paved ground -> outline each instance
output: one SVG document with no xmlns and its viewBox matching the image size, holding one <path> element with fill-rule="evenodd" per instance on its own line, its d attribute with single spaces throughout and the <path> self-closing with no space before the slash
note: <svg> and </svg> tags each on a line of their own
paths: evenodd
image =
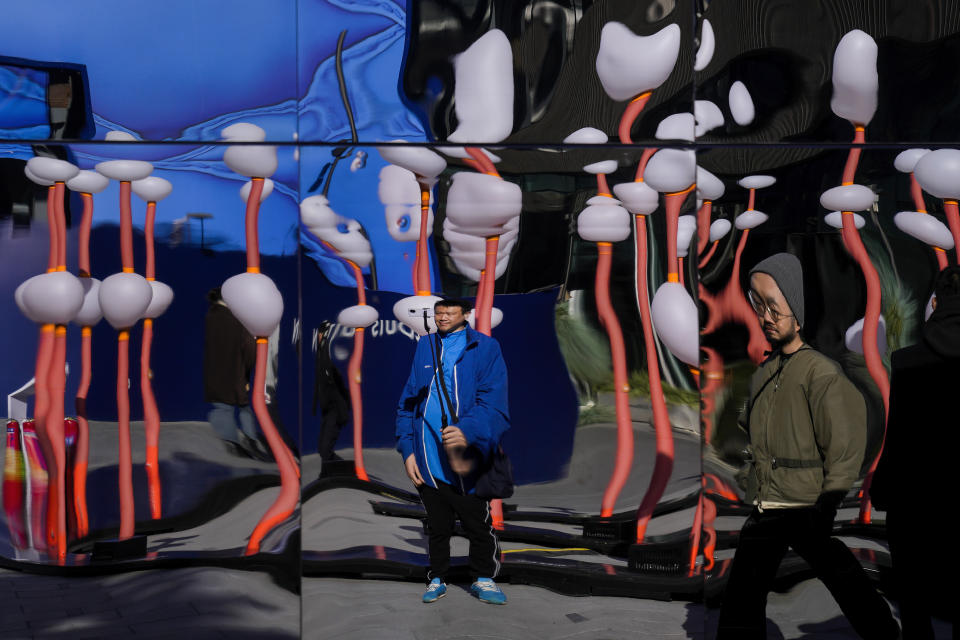
<svg viewBox="0 0 960 640">
<path fill-rule="evenodd" d="M 300 596 L 275 586 L 268 575 L 262 573 L 210 568 L 192 568 L 167 571 L 144 571 L 110 576 L 71 578 L 40 576 L 0 570 L 0 638 L 7 640 L 113 638 L 176 638 L 192 639 L 223 638 L 275 639 L 299 637 L 300 628 Z"/>
</svg>

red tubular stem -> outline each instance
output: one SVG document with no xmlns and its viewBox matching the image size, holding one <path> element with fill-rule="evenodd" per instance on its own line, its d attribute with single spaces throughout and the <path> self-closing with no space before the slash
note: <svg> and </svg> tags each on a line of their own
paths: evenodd
<svg viewBox="0 0 960 640">
<path fill-rule="evenodd" d="M 690 187 L 683 191 L 672 193 L 667 193 L 665 197 L 667 226 L 666 234 L 667 252 L 667 269 L 669 282 L 679 282 L 679 271 L 677 243 L 679 212 L 687 194 L 694 187 Z"/>
<path fill-rule="evenodd" d="M 76 454 L 73 474 L 74 496 L 74 503 L 77 520 L 77 536 L 81 538 L 87 535 L 89 530 L 86 494 L 86 486 L 89 451 L 89 428 L 86 409 L 86 399 L 91 379 L 92 342 L 92 332 L 91 327 L 86 326 L 81 328 L 81 377 L 75 398 L 78 428 Z"/>
<path fill-rule="evenodd" d="M 848 185 L 853 183 L 861 152 L 860 147 L 850 149 L 843 173 L 842 180 L 842 185 Z M 859 125 L 855 125 L 855 136 L 852 144 L 863 144 L 865 140 L 864 128 Z"/>
<path fill-rule="evenodd" d="M 867 289 L 867 300 L 863 326 L 862 343 L 864 355 L 868 372 L 880 391 L 883 402 L 885 416 L 889 406 L 889 380 L 879 352 L 877 342 L 879 319 L 881 308 L 881 288 L 878 274 L 871 262 L 855 225 L 852 212 L 842 212 L 843 229 L 848 250 L 857 262 L 863 273 Z M 881 440 L 881 447 L 871 464 L 863 483 L 860 517 L 862 522 L 869 523 L 871 519 L 871 508 L 869 500 L 869 489 L 872 478 L 885 438 L 885 426 L 884 435 Z"/>
<path fill-rule="evenodd" d="M 475 147 L 465 147 L 466 151 L 477 164 L 483 172 L 496 177 L 500 177 L 493 163 L 482 149 Z"/>
<path fill-rule="evenodd" d="M 688 561 L 688 577 L 692 577 L 695 573 L 696 563 L 696 558 L 699 550 L 701 534 L 703 510 L 705 497 L 704 498 L 703 482 L 701 478 L 701 487 L 695 512 L 691 532 L 691 536 L 690 549 Z"/>
<path fill-rule="evenodd" d="M 596 176 L 598 195 L 603 196 L 611 196 L 611 191 L 606 178 L 606 174 L 598 173 Z"/>
<path fill-rule="evenodd" d="M 355 468 L 355 472 L 358 478 L 365 481 L 369 480 L 363 461 L 362 434 L 363 434 L 362 411 L 361 373 L 364 339 L 364 328 L 356 328 L 354 335 L 354 349 L 348 364 L 349 390 L 352 404 Z M 365 289 L 361 270 L 356 264 L 348 261 L 353 270 L 357 285 L 358 305 L 366 305 Z"/>
<path fill-rule="evenodd" d="M 614 371 L 615 400 L 617 429 L 617 453 L 611 478 L 604 492 L 601 505 L 601 517 L 610 517 L 613 513 L 617 498 L 626 482 L 632 464 L 634 444 L 632 421 L 630 411 L 625 345 L 621 328 L 611 302 L 609 291 L 609 284 L 612 259 L 612 244 L 608 242 L 597 242 L 598 258 L 595 285 L 596 304 L 601 322 L 608 334 Z"/>
<path fill-rule="evenodd" d="M 156 206 L 155 202 L 150 201 L 147 204 L 144 229 L 145 239 L 145 256 L 146 260 L 145 269 L 145 279 L 150 280 L 155 280 L 155 263 L 154 240 L 154 229 Z"/>
<path fill-rule="evenodd" d="M 960 263 L 960 234 L 960 209 L 956 200 L 948 199 L 944 201 L 944 210 L 952 236 L 953 236 L 955 245 L 955 262 Z"/>
<path fill-rule="evenodd" d="M 47 207 L 48 231 L 49 243 L 48 264 L 47 271 L 51 272 L 56 270 L 58 254 L 58 226 L 56 222 L 55 185 L 49 185 L 47 193 Z"/>
<path fill-rule="evenodd" d="M 256 177 L 251 179 L 251 189 L 246 204 L 245 224 L 246 242 L 247 271 L 254 272 L 260 272 L 260 261 L 258 235 L 258 216 L 261 196 L 265 179 Z"/>
<path fill-rule="evenodd" d="M 948 266 L 948 261 L 946 251 L 938 247 L 934 247 L 934 253 L 938 263 L 938 269 L 942 271 L 944 269 Z"/>
<path fill-rule="evenodd" d="M 755 202 L 755 194 L 756 190 L 754 188 L 750 188 L 749 191 L 747 210 L 754 210 Z"/>
<path fill-rule="evenodd" d="M 37 438 L 44 464 L 49 470 L 53 465 L 55 458 L 51 437 L 47 426 L 51 403 L 51 393 L 48 379 L 54 355 L 55 327 L 52 323 L 41 326 L 40 330 L 35 368 L 35 398 L 34 419 Z M 48 514 L 43 534 L 44 546 L 52 552 L 55 548 L 56 532 L 56 519 L 51 520 Z M 42 505 L 36 505 L 35 518 L 39 523 L 43 517 L 38 513 L 43 511 Z M 48 492 L 47 503 L 48 509 L 52 497 Z M 49 472 L 45 470 L 49 483 Z M 34 534 L 39 533 L 35 527 Z"/>
<path fill-rule="evenodd" d="M 251 402 L 254 412 L 275 459 L 280 473 L 281 485 L 278 496 L 262 517 L 253 530 L 245 550 L 246 556 L 259 553 L 262 540 L 268 532 L 291 516 L 296 508 L 299 497 L 299 474 L 295 460 L 283 441 L 273 422 L 267 409 L 264 392 L 268 354 L 268 339 L 258 337 L 254 382 L 251 395 Z"/>
<path fill-rule="evenodd" d="M 57 229 L 57 270 L 62 271 L 66 271 L 66 228 L 64 202 L 64 196 L 66 188 L 64 182 L 57 181 L 54 186 L 54 196 L 55 218 Z"/>
<path fill-rule="evenodd" d="M 474 311 L 476 315 L 475 324 L 478 332 L 489 336 L 492 332 L 492 321 L 491 317 L 495 292 L 496 266 L 499 243 L 499 236 L 486 237 L 485 250 L 485 268 L 481 274 L 483 289 L 478 291 L 478 300 L 482 301 L 480 308 Z M 490 500 L 491 523 L 495 529 L 503 530 L 504 524 L 502 501 L 498 499 Z"/>
<path fill-rule="evenodd" d="M 645 148 L 642 154 L 635 177 L 635 181 L 642 182 L 646 166 L 650 158 L 659 148 Z"/>
<path fill-rule="evenodd" d="M 430 267 L 427 241 L 429 212 L 430 189 L 421 185 L 421 211 L 420 228 L 416 251 L 415 274 L 414 288 L 417 295 L 429 295 L 431 290 L 430 273 Z"/>
<path fill-rule="evenodd" d="M 349 389 L 352 406 L 355 470 L 358 478 L 365 481 L 369 479 L 364 467 L 362 441 L 363 437 L 362 410 L 361 374 L 364 339 L 364 328 L 356 328 L 354 335 L 354 346 L 348 366 Z"/>
<path fill-rule="evenodd" d="M 121 259 L 123 271 L 131 274 L 134 270 L 134 258 L 131 201 L 131 183 L 128 181 L 120 181 L 120 210 L 121 218 L 120 223 L 121 245 Z"/>
<path fill-rule="evenodd" d="M 697 234 L 698 238 L 697 247 L 697 256 L 701 255 L 709 242 L 710 226 L 710 220 L 712 212 L 712 202 L 709 200 L 704 200 L 700 208 L 697 213 Z"/>
<path fill-rule="evenodd" d="M 129 365 L 129 332 L 122 329 L 118 334 L 118 361 L 116 391 L 118 410 L 118 438 L 119 444 L 118 467 L 118 483 L 120 510 L 120 525 L 118 537 L 121 541 L 134 536 L 135 526 L 135 513 L 132 477 L 132 466 L 130 420 L 130 407 L 128 391 Z"/>
<path fill-rule="evenodd" d="M 89 249 L 89 242 L 92 223 L 93 207 L 93 198 L 91 194 L 82 192 L 81 197 L 84 204 L 84 208 L 78 235 L 78 269 L 80 277 L 89 276 L 91 272 Z"/>
<path fill-rule="evenodd" d="M 632 127 L 634 123 L 645 107 L 652 93 L 648 91 L 637 96 L 629 103 L 621 117 L 618 129 L 618 136 L 622 144 L 633 144 L 630 136 Z"/>
<path fill-rule="evenodd" d="M 910 172 L 910 182 L 911 184 L 910 189 L 915 208 L 919 212 L 926 213 L 927 211 L 923 195 L 922 189 L 913 172 Z"/>
<path fill-rule="evenodd" d="M 714 254 L 719 243 L 719 240 L 712 243 L 710 248 L 700 261 L 698 265 L 698 269 L 703 269 L 710 260 Z"/>
<path fill-rule="evenodd" d="M 64 403 L 66 348 L 66 325 L 57 325 L 55 329 L 54 346 L 48 376 L 50 403 L 46 421 L 47 434 L 49 439 L 53 456 L 52 460 L 48 460 L 49 492 L 47 511 L 47 520 L 48 548 L 52 554 L 55 550 L 58 561 L 65 559 L 67 531 L 66 524 L 66 484 L 65 480 L 66 458 L 64 431 Z"/>
<path fill-rule="evenodd" d="M 637 277 L 638 289 L 637 293 L 644 336 L 645 356 L 648 373 L 652 411 L 652 417 L 656 440 L 656 458 L 650 483 L 637 512 L 637 529 L 636 540 L 638 544 L 643 542 L 647 526 L 655 508 L 665 489 L 672 472 L 674 456 L 674 444 L 671 426 L 662 387 L 651 319 L 647 281 L 647 236 L 645 216 L 636 216 Z"/>
<path fill-rule="evenodd" d="M 140 364 L 140 384 L 143 407 L 146 447 L 145 469 L 147 474 L 149 499 L 152 519 L 160 519 L 162 511 L 162 488 L 159 471 L 159 456 L 158 452 L 160 425 L 160 417 L 152 386 L 150 366 L 151 351 L 153 332 L 153 320 L 148 318 L 143 321 Z"/>
<path fill-rule="evenodd" d="M 485 267 L 482 275 L 484 279 L 483 288 L 478 294 L 482 301 L 475 320 L 476 330 L 485 335 L 491 335 L 491 317 L 495 286 L 497 257 L 499 240 L 499 236 L 491 236 L 486 238 L 485 249 Z"/>
</svg>

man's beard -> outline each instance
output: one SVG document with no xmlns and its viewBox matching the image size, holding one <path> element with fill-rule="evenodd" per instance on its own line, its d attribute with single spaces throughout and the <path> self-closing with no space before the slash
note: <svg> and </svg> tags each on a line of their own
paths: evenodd
<svg viewBox="0 0 960 640">
<path fill-rule="evenodd" d="M 781 337 L 775 339 L 768 337 L 768 341 L 770 342 L 772 347 L 776 350 L 792 342 L 797 337 L 799 332 L 796 324 L 793 324 L 789 330 L 781 335 Z"/>
</svg>

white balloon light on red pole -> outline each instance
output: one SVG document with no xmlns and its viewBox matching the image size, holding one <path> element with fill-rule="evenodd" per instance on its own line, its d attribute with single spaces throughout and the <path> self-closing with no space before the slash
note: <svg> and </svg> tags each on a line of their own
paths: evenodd
<svg viewBox="0 0 960 640">
<path fill-rule="evenodd" d="M 75 407 L 78 427 L 75 458 L 73 468 L 73 496 L 77 525 L 77 538 L 83 538 L 89 533 L 89 525 L 86 492 L 86 484 L 89 453 L 89 426 L 87 418 L 86 401 L 92 374 L 92 327 L 98 323 L 102 317 L 98 299 L 100 280 L 92 277 L 89 241 L 94 210 L 93 195 L 102 192 L 109 184 L 109 179 L 94 171 L 82 170 L 66 183 L 67 188 L 80 194 L 84 207 L 78 235 L 78 275 L 85 291 L 84 305 L 73 321 L 81 327 L 81 376 L 75 399 Z"/>
<path fill-rule="evenodd" d="M 151 516 L 158 520 L 162 514 L 162 488 L 159 466 L 159 447 L 160 417 L 152 386 L 152 375 L 150 361 L 154 319 L 164 313 L 173 299 L 173 291 L 169 286 L 155 279 L 154 227 L 157 203 L 167 197 L 172 191 L 172 183 L 160 177 L 150 176 L 133 182 L 131 186 L 134 193 L 147 202 L 144 229 L 146 256 L 145 277 L 153 291 L 151 303 L 144 315 L 142 334 L 140 368 L 140 385 L 142 397 L 146 445 L 145 460 Z"/>
<path fill-rule="evenodd" d="M 319 195 L 306 198 L 300 203 L 300 217 L 304 225 L 351 268 L 356 281 L 358 304 L 350 309 L 367 306 L 362 269 L 371 263 L 373 255 L 369 240 L 362 234 L 359 222 L 342 217 L 334 212 L 325 196 Z M 365 481 L 369 480 L 364 463 L 362 442 L 363 438 L 362 387 L 362 360 L 366 325 L 354 322 L 349 325 L 355 329 L 353 351 L 348 366 L 348 384 L 350 392 L 353 418 L 354 454 L 355 473 L 358 478 Z M 353 311 L 344 318 L 355 319 L 360 312 Z"/>
<path fill-rule="evenodd" d="M 51 477 L 47 514 L 47 542 L 49 550 L 55 549 L 59 563 L 65 559 L 67 530 L 66 519 L 66 455 L 64 433 L 64 406 L 66 347 L 66 326 L 80 309 L 79 305 L 69 317 L 64 313 L 47 314 L 41 321 L 42 325 L 53 325 L 53 341 L 51 357 L 45 381 L 50 397 L 47 413 L 43 420 L 52 458 L 46 461 Z M 33 157 L 26 163 L 31 175 L 54 184 L 48 190 L 48 221 L 57 234 L 50 250 L 55 256 L 53 270 L 40 276 L 33 280 L 23 293 L 23 302 L 34 309 L 42 308 L 46 303 L 42 298 L 59 294 L 64 287 L 69 291 L 62 292 L 72 304 L 78 291 L 82 294 L 82 286 L 75 276 L 66 272 L 66 229 L 64 205 L 65 183 L 79 173 L 79 168 L 68 162 L 50 157 Z M 41 430 L 41 420 L 37 420 L 38 436 Z M 57 320 L 48 323 L 42 320 Z"/>
<path fill-rule="evenodd" d="M 283 441 L 266 407 L 265 392 L 268 338 L 278 327 L 283 314 L 283 299 L 273 280 L 261 272 L 258 233 L 259 211 L 266 179 L 276 171 L 278 164 L 276 147 L 272 145 L 238 144 L 228 146 L 224 154 L 224 163 L 235 172 L 252 180 L 246 200 L 245 224 L 247 267 L 246 272 L 234 276 L 225 281 L 221 288 L 222 298 L 232 313 L 256 339 L 256 360 L 254 380 L 251 390 L 251 404 L 280 472 L 281 486 L 279 494 L 252 531 L 245 550 L 247 555 L 258 554 L 264 536 L 294 513 L 299 497 L 299 467 L 293 454 Z M 227 142 L 265 142 L 267 133 L 261 128 L 249 123 L 238 123 L 227 127 L 220 133 Z"/>
<path fill-rule="evenodd" d="M 960 189 L 958 181 L 960 177 L 960 151 L 953 149 L 938 149 L 922 156 L 917 162 L 913 172 L 921 187 L 933 196 L 943 200 L 944 210 L 956 249 L 960 243 L 960 208 L 958 208 L 958 199 L 960 199 Z M 960 262 L 955 253 L 955 262 Z"/>
</svg>

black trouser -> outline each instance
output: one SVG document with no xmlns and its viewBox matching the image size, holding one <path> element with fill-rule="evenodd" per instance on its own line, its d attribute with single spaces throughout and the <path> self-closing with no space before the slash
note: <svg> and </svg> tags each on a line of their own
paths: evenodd
<svg viewBox="0 0 960 640">
<path fill-rule="evenodd" d="M 427 579 L 439 578 L 445 581 L 450 566 L 450 539 L 454 532 L 455 518 L 459 518 L 461 525 L 469 540 L 469 561 L 471 573 L 474 580 L 480 577 L 495 578 L 499 570 L 500 548 L 492 526 L 488 502 L 473 495 L 463 495 L 448 484 L 438 482 L 438 490 L 423 484 L 419 489 L 420 494 L 427 516 L 430 569 Z"/>
<path fill-rule="evenodd" d="M 766 638 L 766 608 L 767 598 L 780 563 L 788 548 L 793 548 L 810 566 L 832 595 L 856 632 L 862 637 L 872 640 L 898 637 L 899 629 L 886 602 L 877 592 L 854 555 L 840 540 L 830 537 L 828 530 L 817 519 L 819 514 L 812 508 L 768 509 L 761 513 L 755 508 L 741 530 L 730 576 L 723 598 L 716 640 L 732 639 L 741 640 Z"/>
</svg>

